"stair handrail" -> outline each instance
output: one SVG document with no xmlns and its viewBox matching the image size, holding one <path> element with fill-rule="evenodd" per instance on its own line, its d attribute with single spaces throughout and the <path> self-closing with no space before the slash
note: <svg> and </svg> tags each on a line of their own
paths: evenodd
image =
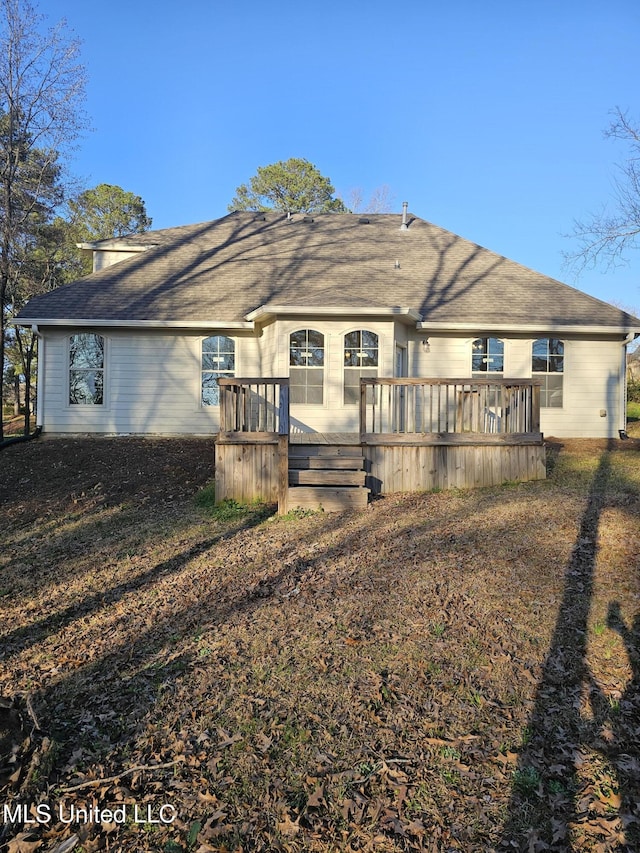
<svg viewBox="0 0 640 853">
<path fill-rule="evenodd" d="M 289 406 L 289 377 L 284 377 L 218 377 L 217 381 L 220 391 L 220 434 L 226 438 L 239 437 L 245 434 L 260 435 L 288 435 L 290 423 Z"/>
</svg>

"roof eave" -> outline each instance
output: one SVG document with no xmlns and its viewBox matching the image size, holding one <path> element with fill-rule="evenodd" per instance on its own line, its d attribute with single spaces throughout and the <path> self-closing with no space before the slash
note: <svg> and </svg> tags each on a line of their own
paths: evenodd
<svg viewBox="0 0 640 853">
<path fill-rule="evenodd" d="M 80 242 L 75 244 L 78 249 L 92 251 L 129 251 L 140 252 L 145 251 L 156 246 L 156 243 L 137 244 L 135 243 L 127 243 L 123 241 L 98 241 L 94 242 Z"/>
<path fill-rule="evenodd" d="M 423 321 L 416 324 L 418 331 L 439 332 L 457 332 L 466 331 L 474 333 L 483 332 L 537 334 L 544 332 L 563 334 L 596 334 L 625 336 L 629 334 L 640 335 L 640 326 L 634 326 L 630 324 L 620 325 L 575 324 L 542 322 L 537 324 L 530 324 L 479 322 L 434 322 Z"/>
<path fill-rule="evenodd" d="M 180 329 L 224 329 L 253 331 L 255 327 L 254 322 L 210 320 L 205 318 L 197 320 L 135 320 L 87 318 L 27 318 L 19 317 L 12 320 L 14 325 L 39 327 L 62 326 L 67 327 L 72 326 L 116 328 Z"/>
<path fill-rule="evenodd" d="M 263 322 L 281 315 L 291 316 L 314 315 L 325 317 L 364 316 L 393 317 L 411 325 L 422 321 L 422 315 L 414 309 L 405 307 L 353 306 L 320 306 L 286 305 L 267 303 L 244 315 L 246 319 L 255 323 Z"/>
</svg>

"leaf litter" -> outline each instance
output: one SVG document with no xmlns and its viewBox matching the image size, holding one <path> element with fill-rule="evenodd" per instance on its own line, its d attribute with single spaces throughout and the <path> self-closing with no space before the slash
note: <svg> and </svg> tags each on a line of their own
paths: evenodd
<svg viewBox="0 0 640 853">
<path fill-rule="evenodd" d="M 548 481 L 476 491 L 392 496 L 374 502 L 365 513 L 278 518 L 261 506 L 219 517 L 195 497 L 212 478 L 210 440 L 55 439 L 15 447 L 1 455 L 0 651 L 0 840 L 8 851 L 343 851 L 636 850 L 640 772 L 639 577 L 640 456 L 636 442 L 618 443 L 615 452 L 595 443 L 575 442 L 549 449 L 554 468 Z M 590 498 L 604 454 L 611 469 L 595 521 L 589 517 Z"/>
</svg>

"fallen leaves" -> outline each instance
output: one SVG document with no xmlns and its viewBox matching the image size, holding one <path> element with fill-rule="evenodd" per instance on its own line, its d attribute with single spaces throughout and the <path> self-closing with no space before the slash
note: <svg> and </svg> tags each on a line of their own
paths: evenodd
<svg viewBox="0 0 640 853">
<path fill-rule="evenodd" d="M 262 524 L 259 512 L 221 523 L 201 516 L 188 496 L 209 475 L 200 471 L 203 443 L 52 442 L 25 446 L 13 460 L 26 493 L 9 504 L 14 526 L 2 532 L 0 689 L 7 698 L 30 696 L 43 733 L 27 741 L 33 721 L 23 704 L 19 729 L 8 740 L 0 770 L 1 795 L 13 803 L 20 783 L 30 772 L 32 803 L 104 809 L 123 804 L 129 819 L 67 826 L 56 819 L 29 832 L 19 824 L 1 838 L 10 853 L 34 850 L 61 853 L 73 842 L 87 850 L 235 853 L 239 851 L 485 851 L 501 849 L 505 814 L 533 814 L 539 823 L 517 830 L 520 849 L 618 850 L 635 831 L 631 794 L 639 779 L 637 682 L 626 649 L 632 642 L 639 590 L 629 575 L 639 523 L 635 492 L 604 515 L 591 602 L 594 618 L 563 645 L 552 645 L 571 553 L 591 555 L 596 538 L 580 529 L 587 493 L 572 480 L 471 493 L 400 496 L 376 502 L 364 516 L 310 517 Z M 616 632 L 606 625 L 613 594 L 620 603 Z M 38 495 L 36 466 L 53 474 Z M 543 696 L 549 714 L 537 724 L 533 710 Z M 41 521 L 23 520 L 38 505 Z M 532 774 L 514 784 L 529 760 Z"/>
</svg>

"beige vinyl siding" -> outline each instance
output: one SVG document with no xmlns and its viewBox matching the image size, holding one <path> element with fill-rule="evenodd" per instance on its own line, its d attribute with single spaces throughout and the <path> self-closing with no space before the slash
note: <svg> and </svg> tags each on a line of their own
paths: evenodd
<svg viewBox="0 0 640 853">
<path fill-rule="evenodd" d="M 258 359 L 255 366 L 256 371 L 255 376 L 275 377 L 280 376 L 288 376 L 288 370 L 280 362 L 280 355 L 278 347 L 277 322 L 270 322 L 262 327 L 260 335 L 257 339 L 257 355 Z"/>
<path fill-rule="evenodd" d="M 409 376 L 431 378 L 455 378 L 471 376 L 471 342 L 474 337 L 457 338 L 438 336 L 425 333 L 419 337 L 415 336 L 409 351 Z M 428 337 L 429 343 L 429 350 L 425 351 L 422 341 Z"/>
<path fill-rule="evenodd" d="M 279 320 L 271 326 L 277 339 L 278 351 L 276 361 L 278 368 L 278 375 L 289 376 L 289 337 L 292 332 L 303 329 L 312 329 L 324 334 L 325 359 L 324 400 L 323 405 L 291 405 L 292 432 L 359 432 L 359 407 L 355 405 L 344 405 L 343 400 L 344 334 L 359 329 L 366 329 L 378 334 L 379 352 L 379 376 L 392 376 L 394 368 L 394 321 L 372 321 L 354 316 L 334 320 L 318 319 L 311 315 Z"/>
<path fill-rule="evenodd" d="M 132 251 L 114 250 L 99 250 L 93 252 L 93 273 L 125 260 L 139 253 L 139 250 Z"/>
<path fill-rule="evenodd" d="M 563 437 L 617 437 L 620 430 L 621 392 L 619 377 L 622 354 L 621 342 L 602 340 L 598 341 L 570 339 L 565 337 L 563 400 L 563 409 L 541 409 L 541 427 L 545 435 Z M 601 412 L 607 413 L 603 418 Z"/>
<path fill-rule="evenodd" d="M 541 430 L 546 436 L 569 437 L 617 437 L 618 431 L 622 426 L 620 415 L 621 411 L 620 367 L 622 358 L 622 342 L 603 338 L 597 340 L 580 338 L 552 333 L 540 334 L 537 338 L 556 337 L 564 342 L 563 400 L 562 408 L 541 408 Z M 529 378 L 533 376 L 531 368 L 533 338 L 524 336 L 505 339 L 505 378 Z M 601 416 L 601 411 L 607 412 L 605 416 Z"/>
<path fill-rule="evenodd" d="M 538 337 L 560 337 L 565 343 L 563 382 L 563 406 L 557 409 L 541 408 L 541 429 L 544 435 L 562 437 L 616 437 L 623 426 L 621 419 L 622 402 L 619 376 L 622 357 L 622 342 L 601 337 L 597 340 L 542 333 Z M 409 351 L 410 375 L 431 378 L 456 378 L 470 375 L 470 345 L 474 337 L 448 337 L 429 335 L 429 352 L 424 352 L 420 337 L 416 337 Z M 505 378 L 531 378 L 532 345 L 534 338 L 515 335 L 499 335 L 505 344 Z"/>
<path fill-rule="evenodd" d="M 207 328 L 198 333 L 177 333 L 154 331 L 98 330 L 105 339 L 105 403 L 101 406 L 81 406 L 68 404 L 69 364 L 69 336 L 79 329 L 42 329 L 47 339 L 43 387 L 39 389 L 39 404 L 45 433 L 92 433 L 211 434 L 219 429 L 219 408 L 200 405 L 201 339 L 211 333 Z M 379 335 L 380 359 L 379 376 L 394 376 L 395 341 L 407 342 L 409 375 L 436 378 L 471 376 L 470 348 L 474 335 L 457 336 L 429 335 L 429 352 L 424 352 L 421 335 L 396 321 L 369 322 L 357 317 L 318 321 L 309 316 L 273 321 L 256 334 L 227 332 L 236 342 L 236 373 L 243 376 L 289 376 L 288 343 L 292 330 L 314 328 L 325 335 L 325 402 L 321 405 L 300 405 L 292 407 L 291 418 L 293 431 L 355 432 L 359 429 L 358 407 L 343 405 L 343 343 L 345 333 L 363 327 Z M 545 435 L 563 437 L 616 437 L 623 425 L 619 382 L 622 342 L 602 337 L 598 340 L 564 336 L 563 408 L 541 410 L 541 427 Z M 514 335 L 505 337 L 505 377 L 530 378 L 532 338 Z"/>
<path fill-rule="evenodd" d="M 203 335 L 177 335 L 149 332 L 103 332 L 106 342 L 104 404 L 99 406 L 81 406 L 68 404 L 68 332 L 47 333 L 47 363 L 44 381 L 44 404 L 43 427 L 48 433 L 91 433 L 209 434 L 218 430 L 218 407 L 207 408 L 200 405 L 200 342 Z"/>
</svg>

